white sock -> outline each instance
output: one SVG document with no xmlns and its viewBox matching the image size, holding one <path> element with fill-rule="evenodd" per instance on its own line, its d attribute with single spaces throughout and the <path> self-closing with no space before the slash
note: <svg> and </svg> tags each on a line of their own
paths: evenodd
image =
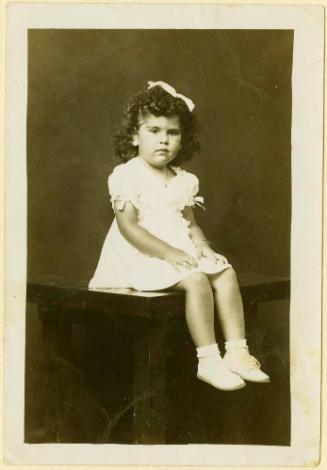
<svg viewBox="0 0 327 470">
<path fill-rule="evenodd" d="M 246 339 L 234 339 L 225 342 L 225 347 L 227 353 L 227 351 L 231 351 L 247 346 L 247 342 Z"/>
<path fill-rule="evenodd" d="M 198 358 L 202 358 L 209 357 L 216 354 L 220 355 L 220 353 L 219 348 L 217 343 L 214 343 L 212 344 L 196 348 Z"/>
<path fill-rule="evenodd" d="M 221 358 L 219 348 L 217 343 L 213 343 L 215 344 L 212 344 L 196 348 L 198 360 L 199 367 L 209 367 L 217 365 L 217 363 Z"/>
</svg>

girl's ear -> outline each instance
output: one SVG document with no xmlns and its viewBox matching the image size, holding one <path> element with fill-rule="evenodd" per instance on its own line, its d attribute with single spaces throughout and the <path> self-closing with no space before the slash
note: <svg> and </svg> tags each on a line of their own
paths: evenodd
<svg viewBox="0 0 327 470">
<path fill-rule="evenodd" d="M 137 130 L 134 130 L 132 136 L 132 145 L 134 146 L 138 146 L 139 144 Z"/>
</svg>

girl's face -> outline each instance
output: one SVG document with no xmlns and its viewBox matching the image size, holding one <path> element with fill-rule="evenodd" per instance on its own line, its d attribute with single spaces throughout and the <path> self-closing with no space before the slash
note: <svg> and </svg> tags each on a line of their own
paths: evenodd
<svg viewBox="0 0 327 470">
<path fill-rule="evenodd" d="M 169 117 L 163 116 L 155 116 L 151 114 L 148 114 L 139 118 L 139 127 L 133 135 L 132 142 L 134 146 L 138 146 L 139 156 L 151 165 L 157 168 L 163 168 L 173 160 L 177 155 L 181 147 L 181 134 L 180 121 L 178 116 L 173 116 Z"/>
</svg>

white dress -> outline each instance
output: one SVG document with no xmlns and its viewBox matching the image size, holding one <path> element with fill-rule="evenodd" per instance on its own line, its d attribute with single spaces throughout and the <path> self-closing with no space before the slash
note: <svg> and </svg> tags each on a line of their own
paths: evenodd
<svg viewBox="0 0 327 470">
<path fill-rule="evenodd" d="M 165 184 L 140 157 L 135 157 L 126 163 L 118 165 L 108 179 L 109 192 L 111 197 L 111 202 L 119 201 L 119 209 L 123 209 L 125 202 L 131 202 L 138 211 L 138 223 L 152 234 L 171 245 L 186 252 L 196 258 L 196 251 L 188 233 L 189 222 L 183 217 L 182 211 L 187 206 L 192 206 L 204 200 L 197 195 L 199 188 L 199 183 L 196 176 L 177 167 L 171 166 L 176 175 Z M 94 275 L 89 284 L 91 289 L 104 288 L 132 288 L 143 291 L 148 291 L 164 289 L 174 285 L 194 272 L 201 272 L 212 274 L 220 272 L 232 265 L 220 262 L 215 263 L 205 258 L 200 259 L 196 269 L 182 269 L 178 272 L 166 261 L 142 253 L 125 239 L 120 232 L 115 218 L 106 237 Z"/>
</svg>

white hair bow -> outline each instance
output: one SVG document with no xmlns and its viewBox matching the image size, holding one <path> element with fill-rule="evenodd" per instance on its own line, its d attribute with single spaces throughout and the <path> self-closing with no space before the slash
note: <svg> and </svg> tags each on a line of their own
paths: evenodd
<svg viewBox="0 0 327 470">
<path fill-rule="evenodd" d="M 150 89 L 156 86 L 160 86 L 162 88 L 167 92 L 174 97 L 179 98 L 183 100 L 191 113 L 195 106 L 191 99 L 181 94 L 177 93 L 175 89 L 170 85 L 165 82 L 161 81 L 154 82 L 152 81 L 148 81 L 148 89 Z"/>
</svg>

